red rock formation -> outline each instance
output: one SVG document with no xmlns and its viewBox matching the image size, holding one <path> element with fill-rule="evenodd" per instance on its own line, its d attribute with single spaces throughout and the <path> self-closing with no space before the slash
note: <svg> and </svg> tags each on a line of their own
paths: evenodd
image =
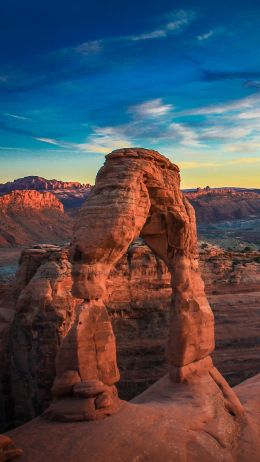
<svg viewBox="0 0 260 462">
<path fill-rule="evenodd" d="M 180 191 L 180 180 L 178 167 L 156 152 L 143 149 L 125 149 L 115 151 L 108 155 L 106 163 L 97 176 L 96 184 L 82 210 L 76 224 L 71 253 L 73 264 L 73 274 L 74 280 L 73 295 L 86 301 L 81 306 L 80 314 L 61 346 L 57 360 L 57 374 L 54 384 L 54 396 L 57 396 L 56 388 L 66 390 L 67 373 L 76 375 L 74 386 L 71 381 L 69 391 L 64 392 L 65 398 L 53 402 L 46 414 L 48 418 L 60 420 L 86 420 L 100 417 L 99 413 L 107 415 L 113 412 L 117 406 L 114 383 L 118 381 L 118 374 L 113 334 L 106 313 L 104 302 L 106 298 L 106 287 L 108 276 L 113 266 L 123 255 L 132 241 L 141 234 L 154 252 L 164 260 L 170 270 L 173 292 L 167 353 L 170 377 L 174 382 L 190 380 L 209 374 L 222 391 L 225 404 L 235 414 L 241 414 L 242 408 L 237 398 L 223 378 L 213 366 L 210 354 L 214 348 L 214 320 L 204 292 L 204 286 L 199 272 L 197 248 L 195 215 L 193 209 Z M 101 380 L 108 388 L 106 398 L 97 394 L 89 399 L 86 392 L 82 404 L 74 399 L 80 378 L 82 389 L 90 387 L 88 381 Z M 81 332 L 91 332 L 91 342 L 86 338 L 85 343 Z M 98 309 L 103 325 L 98 323 L 99 317 L 95 318 Z M 103 404 L 99 406 L 99 395 Z"/>
<path fill-rule="evenodd" d="M 25 190 L 50 191 L 60 200 L 67 210 L 71 211 L 80 207 L 88 195 L 90 191 L 92 186 L 89 184 L 82 184 L 78 182 L 65 182 L 57 180 L 48 180 L 44 178 L 37 176 L 30 176 L 18 179 L 4 184 L 0 184 L 0 195 L 10 192 L 10 191 Z"/>
<path fill-rule="evenodd" d="M 72 221 L 64 212 L 63 205 L 56 199 L 54 195 L 48 192 L 40 193 L 31 189 L 30 191 L 14 191 L 0 197 L 0 215 L 1 219 L 0 228 L 0 246 L 17 246 L 31 243 L 42 242 L 60 242 L 65 241 L 71 237 Z"/>
<path fill-rule="evenodd" d="M 12 191 L 11 193 L 4 195 L 0 197 L 0 212 L 3 214 L 7 214 L 10 212 L 18 212 L 18 214 L 22 210 L 26 211 L 28 209 L 33 210 L 56 209 L 63 213 L 64 211 L 63 205 L 57 200 L 53 194 L 47 192 L 45 193 L 39 193 L 33 190 L 27 191 Z"/>
<path fill-rule="evenodd" d="M 44 178 L 37 176 L 29 176 L 17 179 L 11 182 L 8 182 L 4 184 L 0 184 L 0 193 L 6 193 L 11 191 L 22 190 L 32 190 L 43 191 L 43 190 L 47 191 L 54 190 L 78 189 L 87 188 L 91 186 L 88 184 L 82 184 L 78 182 L 64 182 L 56 179 L 48 180 Z"/>
<path fill-rule="evenodd" d="M 102 462 L 106 460 L 110 462 L 129 462 L 146 460 L 150 462 L 210 462 L 260 462 L 260 402 L 259 397 L 260 375 L 241 384 L 235 389 L 245 408 L 245 415 L 236 419 L 224 408 L 222 393 L 212 378 L 206 375 L 198 382 L 173 385 L 167 376 L 159 381 L 130 403 L 125 403 L 120 412 L 100 422 L 91 422 L 55 423 L 42 418 L 35 419 L 31 422 L 14 430 L 10 434 L 16 445 L 23 448 L 24 453 L 19 462 L 43 462 L 50 460 L 68 462 L 74 461 Z"/>
<path fill-rule="evenodd" d="M 49 405 L 51 397 L 51 388 L 55 373 L 55 356 L 61 342 L 75 316 L 75 300 L 71 295 L 71 266 L 67 260 L 67 250 L 42 245 L 41 248 L 23 251 L 19 270 L 17 274 L 16 291 L 18 299 L 12 337 L 13 363 L 12 370 L 13 396 L 10 396 L 10 382 L 5 381 L 3 400 L 6 404 L 5 408 L 12 412 L 12 401 L 14 401 L 15 425 L 20 424 L 37 415 Z M 165 350 L 171 301 L 170 274 L 162 260 L 156 257 L 145 244 L 138 242 L 132 245 L 110 273 L 108 283 L 108 298 L 106 305 L 116 337 L 118 361 L 121 378 L 119 384 L 120 396 L 125 399 L 131 398 L 143 391 L 166 373 Z M 260 312 L 259 298 L 260 264 L 256 261 L 259 257 L 259 252 L 251 252 L 247 254 L 239 252 L 228 252 L 210 246 L 202 249 L 200 254 L 201 268 L 206 285 L 206 291 L 215 314 L 216 324 L 216 349 L 213 356 L 217 366 L 232 386 L 257 373 L 260 367 L 259 326 L 257 322 Z M 8 335 L 15 308 L 10 303 L 11 285 L 5 288 L 6 297 L 1 297 L 0 315 L 2 313 L 0 329 L 0 335 L 5 368 L 8 375 L 8 357 L 5 350 L 8 340 Z M 7 416 L 2 412 L 2 429 L 11 424 L 11 413 Z M 54 255 L 56 263 L 54 272 L 47 271 L 49 261 L 53 263 Z M 48 296 L 50 285 L 54 295 Z M 27 322 L 23 321 L 25 311 Z"/>
<path fill-rule="evenodd" d="M 48 406 L 50 397 L 50 390 L 55 372 L 55 366 L 54 362 L 62 339 L 67 333 L 74 321 L 77 302 L 71 295 L 71 266 L 67 258 L 67 251 L 53 246 L 40 247 L 22 252 L 21 263 L 18 273 L 15 294 L 17 299 L 16 308 L 16 315 L 12 326 L 11 337 L 11 354 L 14 359 L 11 366 L 12 388 L 12 393 L 14 397 L 14 406 L 15 424 L 18 425 L 40 413 Z"/>
<path fill-rule="evenodd" d="M 195 192 L 185 192 L 185 196 L 189 199 L 194 208 L 196 213 L 197 223 L 202 224 L 208 224 L 218 222 L 224 220 L 247 219 L 254 217 L 259 217 L 260 211 L 260 194 L 250 191 L 239 191 L 231 189 L 208 189 Z"/>
</svg>

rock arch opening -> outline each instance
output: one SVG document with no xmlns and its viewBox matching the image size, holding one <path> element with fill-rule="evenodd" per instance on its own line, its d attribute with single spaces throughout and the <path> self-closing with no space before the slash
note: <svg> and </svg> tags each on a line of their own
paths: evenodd
<svg viewBox="0 0 260 462">
<path fill-rule="evenodd" d="M 46 413 L 49 418 L 61 420 L 93 420 L 112 414 L 118 410 L 121 404 L 118 398 L 115 384 L 119 379 L 116 357 L 115 338 L 105 306 L 107 292 L 107 279 L 112 268 L 126 252 L 129 246 L 140 234 L 154 253 L 164 260 L 170 271 L 173 294 L 170 315 L 170 324 L 167 345 L 167 358 L 169 375 L 173 383 L 193 379 L 207 373 L 220 380 L 209 356 L 214 349 L 214 318 L 206 297 L 198 266 L 198 259 L 195 215 L 192 207 L 180 191 L 179 168 L 157 152 L 139 148 L 115 150 L 106 157 L 105 164 L 98 173 L 95 186 L 80 213 L 76 225 L 70 254 L 73 266 L 73 295 L 85 301 L 79 308 L 75 323 L 62 343 L 57 359 L 56 376 L 53 388 L 54 401 Z M 225 382 L 226 388 L 232 395 L 237 410 L 241 409 L 238 401 Z"/>
</svg>

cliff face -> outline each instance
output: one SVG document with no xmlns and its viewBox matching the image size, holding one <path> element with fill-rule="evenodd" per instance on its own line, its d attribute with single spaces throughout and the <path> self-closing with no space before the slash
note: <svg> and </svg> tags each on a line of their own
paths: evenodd
<svg viewBox="0 0 260 462">
<path fill-rule="evenodd" d="M 72 220 L 64 212 L 64 208 L 61 202 L 52 194 L 48 192 L 41 193 L 33 189 L 28 191 L 13 191 L 0 197 L 0 247 L 15 246 L 39 242 L 61 242 L 70 238 L 72 226 Z"/>
<path fill-rule="evenodd" d="M 15 317 L 12 329 L 12 394 L 15 406 L 15 424 L 24 422 L 41 412 L 49 403 L 51 386 L 54 376 L 54 360 L 62 338 L 66 333 L 74 317 L 76 307 L 80 300 L 75 300 L 71 295 L 71 268 L 67 258 L 67 251 L 58 247 L 41 246 L 37 248 L 23 251 L 20 268 L 17 274 L 15 295 L 17 300 Z M 171 293 L 170 276 L 164 263 L 154 255 L 146 245 L 139 241 L 133 244 L 111 272 L 108 285 L 109 295 L 107 306 L 116 336 L 118 361 L 121 377 L 119 384 L 119 392 L 121 397 L 128 399 L 141 392 L 166 372 L 165 356 L 164 352 L 168 328 L 168 317 Z M 206 282 L 206 290 L 215 315 L 217 347 L 214 354 L 214 362 L 233 386 L 248 377 L 255 375 L 260 369 L 259 327 L 256 321 L 259 317 L 259 290 L 260 274 L 259 253 L 228 253 L 212 247 L 201 249 L 200 257 L 202 273 Z"/>
<path fill-rule="evenodd" d="M 211 190 L 202 190 L 190 193 L 185 193 L 186 196 L 190 201 L 195 209 L 198 224 L 207 224 L 214 223 L 225 220 L 248 219 L 255 217 L 259 217 L 260 211 L 260 195 L 254 192 L 229 190 L 224 189 L 222 190 L 213 189 Z"/>
<path fill-rule="evenodd" d="M 15 398 L 15 418 L 17 423 L 23 422 L 29 418 L 32 418 L 43 411 L 49 403 L 50 390 L 55 372 L 55 360 L 59 347 L 61 339 L 65 336 L 73 321 L 74 311 L 77 301 L 71 296 L 71 267 L 67 257 L 67 251 L 55 246 L 42 246 L 41 248 L 29 250 L 22 253 L 21 263 L 17 276 L 15 295 L 17 301 L 14 322 L 12 327 L 11 352 L 13 359 L 11 371 L 12 393 Z"/>
<path fill-rule="evenodd" d="M 214 353 L 214 360 L 219 366 L 223 374 L 233 386 L 241 382 L 241 381 L 258 373 L 260 369 L 260 345 L 259 341 L 260 327 L 258 322 L 260 311 L 260 261 L 259 252 L 248 252 L 250 253 L 232 252 L 217 253 L 209 257 L 207 252 L 201 255 L 201 264 L 207 291 L 211 305 L 215 315 L 216 329 L 216 343 L 217 347 Z"/>
<path fill-rule="evenodd" d="M 64 213 L 64 208 L 62 204 L 56 199 L 54 195 L 48 192 L 40 193 L 34 190 L 30 190 L 26 191 L 22 190 L 23 191 L 13 191 L 8 194 L 4 195 L 0 197 L 0 212 L 3 214 L 8 214 L 9 212 L 20 213 L 34 211 L 38 211 L 52 209 L 58 210 L 59 212 Z"/>
</svg>

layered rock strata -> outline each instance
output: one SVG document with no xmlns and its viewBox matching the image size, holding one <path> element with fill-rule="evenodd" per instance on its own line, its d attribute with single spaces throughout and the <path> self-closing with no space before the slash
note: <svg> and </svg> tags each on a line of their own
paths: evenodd
<svg viewBox="0 0 260 462">
<path fill-rule="evenodd" d="M 0 247 L 13 247 L 31 244 L 33 243 L 44 242 L 60 243 L 70 239 L 72 234 L 72 219 L 64 213 L 64 209 L 63 205 L 52 193 L 31 190 L 27 191 L 13 191 L 0 197 Z"/>
<path fill-rule="evenodd" d="M 41 413 L 49 405 L 50 391 L 55 373 L 55 359 L 60 347 L 61 339 L 66 336 L 75 319 L 75 308 L 78 302 L 71 296 L 71 266 L 67 258 L 67 251 L 53 246 L 48 246 L 48 252 L 45 247 L 35 248 L 22 253 L 20 266 L 17 274 L 15 294 L 16 300 L 16 315 L 13 322 L 10 337 L 11 371 L 12 393 L 14 400 L 14 406 L 15 424 L 17 425 Z"/>
<path fill-rule="evenodd" d="M 10 284 L 3 286 L 1 298 L 1 340 L 5 378 L 3 382 L 2 407 L 2 429 L 22 423 L 37 415 L 49 405 L 51 398 L 51 388 L 55 373 L 55 355 L 74 318 L 76 306 L 82 304 L 80 299 L 77 304 L 71 294 L 71 265 L 67 259 L 68 249 L 40 245 L 38 249 L 28 249 L 23 251 L 18 272 L 15 292 L 18 297 L 14 325 L 17 330 L 12 348 L 12 361 L 7 354 L 8 335 L 14 312 L 14 307 L 11 302 L 12 288 Z M 127 252 L 111 271 L 107 285 L 108 297 L 106 304 L 116 338 L 118 363 L 121 376 L 118 386 L 120 396 L 124 399 L 129 399 L 140 393 L 166 373 L 165 350 L 172 290 L 170 284 L 171 276 L 164 262 L 153 254 L 145 244 L 139 240 L 130 246 Z M 216 349 L 213 356 L 216 365 L 233 386 L 260 371 L 260 360 L 259 329 L 257 322 L 260 312 L 260 295 L 259 291 L 260 273 L 259 253 L 227 252 L 204 244 L 200 254 L 200 263 L 203 276 L 206 283 L 206 291 L 215 314 L 216 324 Z M 55 273 L 46 272 L 46 265 L 55 258 L 57 264 Z M 12 362 L 12 372 L 13 392 L 11 392 L 8 366 Z M 50 285 L 53 289 L 56 296 L 48 299 L 48 294 Z M 15 406 L 14 411 L 14 423 L 11 419 L 13 401 Z M 23 323 L 24 312 L 27 312 L 28 323 Z M 21 355 L 20 351 L 28 351 L 32 354 Z M 67 276 L 63 277 L 65 264 Z M 48 300 L 48 313 L 45 307 Z M 36 359 L 31 361 L 32 355 Z"/>
<path fill-rule="evenodd" d="M 210 375 L 222 391 L 226 406 L 234 415 L 242 413 L 242 408 L 236 396 L 212 363 L 210 356 L 214 348 L 214 318 L 205 295 L 203 282 L 200 275 L 197 249 L 196 226 L 194 210 L 180 190 L 179 168 L 157 152 L 143 149 L 125 149 L 114 151 L 106 157 L 106 162 L 97 175 L 96 183 L 80 213 L 75 228 L 71 251 L 73 286 L 73 296 L 85 300 L 80 308 L 80 312 L 62 344 L 57 359 L 57 372 L 53 388 L 54 401 L 45 414 L 49 419 L 64 420 L 89 420 L 113 413 L 119 405 L 114 385 L 119 378 L 116 360 L 115 342 L 104 304 L 107 298 L 107 280 L 112 268 L 122 257 L 133 240 L 140 235 L 144 238 L 149 246 L 166 264 L 171 274 L 171 283 L 173 294 L 170 312 L 169 332 L 167 346 L 168 369 L 172 382 L 199 379 L 206 374 Z M 107 387 L 105 392 L 88 394 L 88 389 L 94 381 L 100 381 Z M 78 400 L 78 393 L 79 381 L 82 392 L 82 404 Z M 70 383 L 70 388 L 66 388 L 68 374 L 74 377 Z"/>
</svg>

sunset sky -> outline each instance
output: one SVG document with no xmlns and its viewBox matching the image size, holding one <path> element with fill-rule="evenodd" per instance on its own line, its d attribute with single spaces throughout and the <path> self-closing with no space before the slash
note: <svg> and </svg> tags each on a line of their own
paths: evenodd
<svg viewBox="0 0 260 462">
<path fill-rule="evenodd" d="M 33 0 L 7 0 L 0 3 L 0 183 L 23 176 L 36 175 L 64 180 L 74 180 L 93 183 L 97 171 L 103 163 L 105 154 L 119 147 L 139 146 L 158 150 L 180 166 L 182 177 L 182 187 L 225 186 L 260 187 L 260 2 L 247 0 L 176 1 L 172 0 L 134 0 L 130 2 L 113 0 L 56 0 L 40 2 Z"/>
</svg>

